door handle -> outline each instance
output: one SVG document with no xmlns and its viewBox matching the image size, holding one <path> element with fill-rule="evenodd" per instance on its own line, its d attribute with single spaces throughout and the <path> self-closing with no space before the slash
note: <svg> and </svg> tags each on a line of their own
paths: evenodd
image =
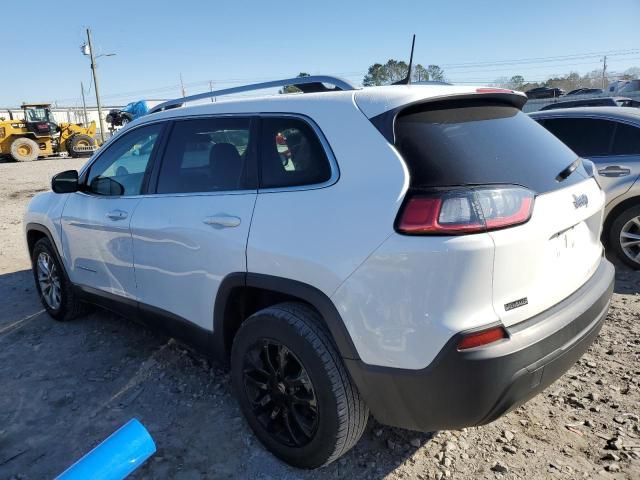
<svg viewBox="0 0 640 480">
<path fill-rule="evenodd" d="M 106 214 L 106 217 L 112 220 L 116 221 L 125 219 L 128 217 L 128 213 L 122 210 L 117 209 L 111 211 Z"/>
<path fill-rule="evenodd" d="M 618 166 L 609 166 L 598 170 L 599 175 L 607 177 L 619 177 L 629 175 L 631 171 L 630 169 Z"/>
<path fill-rule="evenodd" d="M 241 222 L 241 218 L 234 216 L 222 214 L 219 215 L 209 216 L 204 219 L 203 222 L 204 223 L 218 229 L 223 228 L 230 228 L 239 226 Z"/>
</svg>

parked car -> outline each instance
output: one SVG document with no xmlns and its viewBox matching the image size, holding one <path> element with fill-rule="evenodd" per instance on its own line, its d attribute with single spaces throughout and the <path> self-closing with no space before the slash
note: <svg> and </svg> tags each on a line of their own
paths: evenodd
<svg viewBox="0 0 640 480">
<path fill-rule="evenodd" d="M 579 155 L 592 161 L 596 167 L 599 181 L 607 196 L 605 212 L 603 238 L 608 248 L 621 260 L 633 268 L 640 269 L 640 184 L 638 180 L 640 176 L 640 110 L 633 108 L 580 108 L 530 113 L 532 117 L 560 139 Z"/>
<path fill-rule="evenodd" d="M 557 88 L 545 87 L 538 87 L 529 90 L 525 92 L 526 96 L 531 99 L 556 98 L 562 96 L 565 92 L 561 89 Z"/>
<path fill-rule="evenodd" d="M 440 85 L 402 85 L 358 89 L 341 80 L 323 76 L 295 79 L 318 92 L 221 101 L 222 94 L 286 86 L 292 79 L 214 92 L 219 102 L 179 108 L 209 93 L 166 102 L 122 129 L 79 171 L 60 172 L 52 181 L 53 192 L 38 193 L 31 201 L 23 221 L 37 289 L 46 311 L 58 321 L 79 316 L 85 302 L 95 303 L 163 329 L 230 364 L 232 382 L 240 407 L 258 438 L 278 457 L 297 467 L 315 468 L 337 459 L 360 439 L 370 412 L 383 424 L 425 432 L 488 424 L 541 391 L 572 366 L 598 335 L 612 295 L 614 268 L 603 256 L 599 237 L 605 195 L 574 152 L 521 111 L 527 97 L 511 90 Z M 325 83 L 337 86 L 322 93 Z"/>
<path fill-rule="evenodd" d="M 632 80 L 628 81 L 623 85 L 619 88 L 618 93 L 623 94 L 636 93 L 640 93 L 640 79 L 634 79 L 636 80 Z"/>
<path fill-rule="evenodd" d="M 640 101 L 636 101 L 630 98 L 622 97 L 602 97 L 600 98 L 592 98 L 557 102 L 546 105 L 540 109 L 541 111 L 548 110 L 565 108 L 584 107 L 609 106 L 618 107 L 636 107 L 640 106 Z"/>
<path fill-rule="evenodd" d="M 113 109 L 109 111 L 106 117 L 106 120 L 110 125 L 112 129 L 123 126 L 137 118 L 144 115 L 149 112 L 149 106 L 145 100 L 132 102 L 121 109 Z"/>
<path fill-rule="evenodd" d="M 603 94 L 603 90 L 598 88 L 577 88 L 579 89 L 572 90 L 567 93 L 566 92 L 566 96 L 577 95 L 590 95 Z"/>
</svg>

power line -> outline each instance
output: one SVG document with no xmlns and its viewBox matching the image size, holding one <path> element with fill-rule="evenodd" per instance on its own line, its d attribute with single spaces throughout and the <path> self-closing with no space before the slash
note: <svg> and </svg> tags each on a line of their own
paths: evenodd
<svg viewBox="0 0 640 480">
<path fill-rule="evenodd" d="M 469 73 L 492 72 L 500 72 L 509 69 L 517 71 L 526 70 L 538 69 L 545 68 L 563 68 L 575 66 L 590 65 L 596 65 L 600 63 L 602 57 L 598 57 L 597 62 L 595 60 L 590 62 L 570 63 L 559 64 L 550 66 L 536 66 L 528 65 L 510 68 L 506 66 L 504 68 L 496 69 L 475 69 Z M 634 57 L 627 60 L 636 60 L 640 59 L 640 57 Z M 454 73 L 463 74 L 467 72 L 456 72 Z"/>
<path fill-rule="evenodd" d="M 627 50 L 617 50 L 545 57 L 536 57 L 516 59 L 439 65 L 447 71 L 456 70 L 474 69 L 471 73 L 483 73 L 500 72 L 510 67 L 519 66 L 517 70 L 528 70 L 539 69 L 547 67 L 562 68 L 573 66 L 591 65 L 595 62 L 563 63 L 558 63 L 591 58 L 600 60 L 603 55 L 612 56 L 626 56 L 640 53 L 640 49 L 629 49 Z M 114 100 L 127 97 L 169 94 L 173 92 L 180 92 L 182 85 L 174 84 L 160 87 L 156 87 L 117 93 L 112 93 L 101 95 L 102 98 Z M 241 83 L 253 83 L 272 79 L 273 75 L 268 77 L 212 79 L 193 82 L 183 84 L 185 88 L 196 89 L 200 87 L 204 89 L 209 88 L 209 82 L 213 81 L 217 85 L 229 85 Z M 335 72 L 334 75 L 361 79 L 368 71 Z M 480 82 L 467 80 L 463 81 L 455 81 L 455 83 L 483 83 L 495 81 L 495 79 Z M 58 102 L 78 102 L 78 97 L 59 99 Z M 477 67 L 505 67 L 498 69 L 482 69 Z M 632 57 L 624 60 L 636 60 L 640 57 Z M 555 64 L 553 65 L 532 65 L 534 64 Z M 461 71 L 460 75 L 466 73 Z"/>
<path fill-rule="evenodd" d="M 545 57 L 535 57 L 519 59 L 505 60 L 498 60 L 478 62 L 453 64 L 445 64 L 439 65 L 443 68 L 451 69 L 460 68 L 469 68 L 483 66 L 509 65 L 533 63 L 544 63 L 571 60 L 576 60 L 590 58 L 600 58 L 604 55 L 613 56 L 619 56 L 636 54 L 640 53 L 640 49 L 630 49 L 626 50 L 621 50 L 601 52 L 595 52 L 569 55 Z"/>
</svg>

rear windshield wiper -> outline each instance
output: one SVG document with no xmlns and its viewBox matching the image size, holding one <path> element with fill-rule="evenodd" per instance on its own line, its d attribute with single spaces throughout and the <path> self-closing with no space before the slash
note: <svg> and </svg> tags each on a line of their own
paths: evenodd
<svg viewBox="0 0 640 480">
<path fill-rule="evenodd" d="M 559 173 L 556 177 L 556 181 L 561 182 L 567 178 L 577 169 L 580 164 L 581 160 L 582 159 L 578 158 Z"/>
</svg>

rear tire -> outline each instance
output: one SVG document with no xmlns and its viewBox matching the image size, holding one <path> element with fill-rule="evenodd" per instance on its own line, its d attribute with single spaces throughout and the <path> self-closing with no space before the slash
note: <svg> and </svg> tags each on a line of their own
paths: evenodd
<svg viewBox="0 0 640 480">
<path fill-rule="evenodd" d="M 317 312 L 302 303 L 282 303 L 257 312 L 242 324 L 234 339 L 231 357 L 231 374 L 233 386 L 241 408 L 249 424 L 262 443 L 276 456 L 293 466 L 301 468 L 315 468 L 331 463 L 352 448 L 360 438 L 368 420 L 369 410 L 349 376 L 336 349 Z"/>
<path fill-rule="evenodd" d="M 96 140 L 92 137 L 88 135 L 84 134 L 74 134 L 67 142 L 67 150 L 70 156 L 74 157 L 74 158 L 91 156 L 93 153 L 93 151 L 84 151 L 79 149 L 78 147 L 96 147 Z"/>
<path fill-rule="evenodd" d="M 11 155 L 14 160 L 21 162 L 33 161 L 37 159 L 40 151 L 37 143 L 32 139 L 25 137 L 20 137 L 13 141 L 10 148 Z"/>
<path fill-rule="evenodd" d="M 32 253 L 32 268 L 37 291 L 44 307 L 50 316 L 59 321 L 67 321 L 84 314 L 87 310 L 87 306 L 78 300 L 72 285 L 58 259 L 51 242 L 46 238 L 42 238 L 35 243 Z"/>
<path fill-rule="evenodd" d="M 610 228 L 608 242 L 618 258 L 633 269 L 640 269 L 640 204 L 629 208 L 618 215 L 612 223 Z"/>
</svg>

